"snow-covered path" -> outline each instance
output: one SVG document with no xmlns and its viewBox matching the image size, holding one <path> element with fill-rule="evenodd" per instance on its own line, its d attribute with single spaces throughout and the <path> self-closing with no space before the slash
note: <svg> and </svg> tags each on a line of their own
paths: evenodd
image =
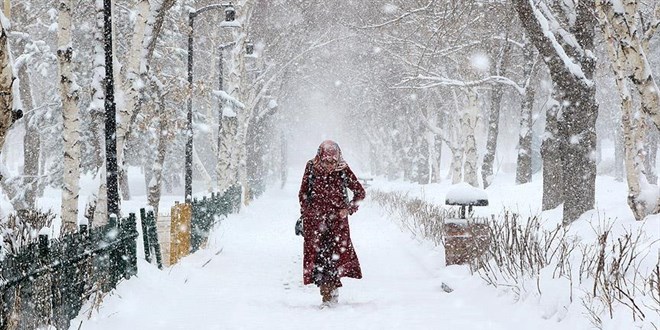
<svg viewBox="0 0 660 330">
<path fill-rule="evenodd" d="M 350 220 L 353 240 L 362 266 L 364 278 L 360 280 L 343 279 L 344 287 L 340 289 L 339 305 L 329 309 L 319 309 L 320 297 L 317 287 L 301 285 L 301 261 L 302 239 L 293 234 L 293 225 L 298 213 L 296 197 L 297 187 L 292 183 L 282 190 L 272 189 L 243 209 L 240 214 L 232 215 L 218 226 L 211 237 L 207 248 L 184 259 L 179 264 L 161 271 L 141 260 L 138 277 L 121 283 L 115 292 L 107 296 L 101 308 L 88 319 L 89 305 L 71 325 L 72 329 L 128 329 L 450 329 L 560 329 L 560 324 L 546 320 L 503 297 L 497 297 L 497 290 L 484 286 L 479 279 L 469 276 L 467 269 L 459 266 L 445 267 L 440 249 L 414 240 L 372 204 L 367 201 Z M 446 294 L 441 287 L 444 281 L 456 290 Z"/>
</svg>

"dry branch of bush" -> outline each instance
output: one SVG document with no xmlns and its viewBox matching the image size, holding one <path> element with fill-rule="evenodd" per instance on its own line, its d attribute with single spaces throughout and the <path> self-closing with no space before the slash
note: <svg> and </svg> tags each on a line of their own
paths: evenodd
<svg viewBox="0 0 660 330">
<path fill-rule="evenodd" d="M 376 190 L 372 190 L 369 195 L 371 199 L 379 204 L 385 211 L 401 220 L 402 226 L 415 235 L 431 241 L 437 246 L 442 244 L 443 240 L 443 225 L 446 218 L 456 217 L 456 212 L 453 212 L 419 198 L 410 198 L 407 193 L 395 192 L 383 192 Z"/>
<path fill-rule="evenodd" d="M 0 256 L 6 252 L 14 254 L 22 247 L 37 239 L 38 233 L 41 228 L 50 226 L 55 216 L 51 211 L 43 212 L 32 210 L 20 210 L 15 213 L 10 214 L 6 219 L 0 219 L 0 239 L 2 240 Z"/>
<path fill-rule="evenodd" d="M 578 298 L 585 310 L 585 314 L 596 328 L 602 328 L 604 320 L 616 316 L 614 311 L 623 307 L 629 311 L 633 321 L 644 322 L 652 327 L 659 327 L 648 315 L 660 315 L 660 253 L 654 267 L 649 270 L 642 268 L 643 263 L 654 249 L 649 249 L 657 242 L 649 242 L 642 228 L 634 233 L 627 231 L 617 237 L 612 232 L 613 223 L 604 223 L 593 229 L 598 240 L 590 242 L 583 241 L 578 237 L 569 234 L 569 228 L 559 224 L 551 230 L 542 229 L 540 216 L 535 216 L 524 219 L 512 212 L 505 211 L 498 216 L 493 216 L 486 230 L 490 241 L 485 252 L 473 260 L 469 267 L 489 284 L 507 288 L 519 296 L 528 291 L 529 283 L 536 283 L 536 293 L 543 295 L 540 285 L 541 280 L 566 279 L 571 287 L 567 289 L 568 300 L 571 304 Z M 454 213 L 418 198 L 411 198 L 407 194 L 398 192 L 387 193 L 373 190 L 369 196 L 391 215 L 400 219 L 404 227 L 413 233 L 438 245 L 443 241 L 443 224 L 446 219 L 456 217 Z"/>
</svg>

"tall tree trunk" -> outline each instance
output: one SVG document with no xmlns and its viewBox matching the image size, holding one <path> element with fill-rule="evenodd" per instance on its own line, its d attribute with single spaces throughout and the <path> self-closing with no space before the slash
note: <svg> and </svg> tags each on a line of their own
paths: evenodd
<svg viewBox="0 0 660 330">
<path fill-rule="evenodd" d="M 477 169 L 477 165 L 478 157 L 477 159 L 476 138 L 475 140 L 478 110 L 477 95 L 475 90 L 468 90 L 468 109 L 464 112 L 463 121 L 463 127 L 465 146 L 464 181 L 475 187 L 479 187 Z"/>
<path fill-rule="evenodd" d="M 623 181 L 624 173 L 624 161 L 625 155 L 623 143 L 623 137 L 621 115 L 620 111 L 613 111 L 612 116 L 612 120 L 614 127 L 613 141 L 614 145 L 614 164 L 615 180 L 621 182 Z"/>
<path fill-rule="evenodd" d="M 38 128 L 32 123 L 34 104 L 29 73 L 27 69 L 27 65 L 23 64 L 18 69 L 19 87 L 21 102 L 25 108 L 24 117 L 25 135 L 23 141 L 23 149 L 24 153 L 23 166 L 23 182 L 25 193 L 23 201 L 26 209 L 34 209 L 40 182 L 39 178 L 39 158 L 41 146 L 40 134 Z M 20 46 L 24 46 L 23 42 Z"/>
<path fill-rule="evenodd" d="M 280 172 L 281 188 L 284 188 L 287 180 L 287 176 L 288 168 L 287 169 L 288 157 L 287 143 L 286 136 L 282 130 L 280 133 L 280 155 L 279 159 L 280 161 L 279 168 Z"/>
<path fill-rule="evenodd" d="M 497 139 L 499 132 L 499 123 L 501 103 L 503 92 L 501 84 L 495 85 L 491 91 L 490 110 L 487 131 L 487 136 L 486 151 L 484 155 L 481 172 L 484 189 L 488 187 L 493 181 L 493 166 L 497 149 Z"/>
<path fill-rule="evenodd" d="M 592 79 L 595 63 L 593 55 L 593 44 L 595 21 L 593 14 L 594 2 L 579 2 L 575 7 L 575 16 L 574 25 L 561 31 L 569 30 L 577 43 L 562 44 L 558 41 L 567 37 L 558 37 L 553 30 L 548 29 L 548 21 L 558 22 L 544 3 L 531 0 L 513 0 L 514 6 L 524 27 L 533 43 L 542 56 L 550 71 L 558 100 L 563 105 L 562 118 L 559 122 L 559 133 L 566 142 L 562 144 L 561 155 L 563 171 L 563 195 L 564 199 L 563 222 L 566 225 L 577 219 L 585 212 L 593 208 L 595 200 L 596 165 L 592 156 L 595 151 L 596 134 L 595 125 L 598 108 L 595 98 L 595 85 Z"/>
<path fill-rule="evenodd" d="M 497 146 L 497 141 L 499 133 L 499 126 L 501 103 L 503 95 L 503 86 L 500 84 L 495 84 L 491 90 L 490 109 L 487 130 L 487 134 L 486 151 L 484 155 L 481 171 L 483 185 L 485 190 L 493 182 L 493 168 Z M 505 76 L 509 64 L 510 52 L 511 47 L 509 42 L 505 40 L 498 57 L 498 63 L 492 67 L 491 75 L 498 76 Z"/>
<path fill-rule="evenodd" d="M 642 105 L 642 111 L 652 119 L 656 127 L 660 129 L 660 91 L 656 82 L 653 76 L 653 72 L 646 56 L 646 50 L 644 46 L 648 44 L 641 27 L 637 0 L 627 0 L 623 1 L 623 13 L 613 6 L 612 0 L 597 0 L 597 8 L 607 20 L 611 27 L 614 38 L 629 72 L 631 80 L 637 89 L 641 97 Z"/>
<path fill-rule="evenodd" d="M 441 168 L 442 150 L 442 140 L 440 139 L 436 139 L 434 135 L 434 141 L 433 146 L 434 150 L 435 148 L 434 159 L 432 159 L 432 165 L 434 176 L 433 178 L 432 176 L 432 182 L 436 183 L 440 183 L 442 180 L 440 172 Z"/>
<path fill-rule="evenodd" d="M 13 98 L 12 87 L 14 78 L 12 72 L 12 66 L 9 47 L 7 37 L 6 28 L 3 24 L 0 33 L 0 151 L 2 148 L 6 139 L 6 135 L 12 124 L 16 121 L 16 116 L 13 110 Z"/>
<path fill-rule="evenodd" d="M 219 188 L 221 192 L 233 183 L 240 183 L 243 188 L 244 197 L 250 195 L 249 188 L 247 181 L 247 136 L 251 119 L 256 105 L 252 100 L 248 100 L 248 92 L 245 56 L 245 45 L 248 38 L 247 33 L 254 5 L 255 0 L 245 0 L 235 5 L 236 12 L 241 14 L 236 18 L 241 24 L 241 28 L 232 28 L 232 39 L 237 45 L 231 49 L 229 58 L 227 62 L 228 76 L 227 93 L 232 97 L 242 102 L 246 107 L 240 110 L 235 108 L 233 110 L 236 114 L 236 118 L 237 122 L 235 131 L 223 129 L 223 133 L 232 135 L 223 135 L 222 139 L 227 139 L 233 143 L 228 173 L 236 173 L 238 177 L 227 177 L 227 173 L 223 173 L 222 182 L 219 180 Z M 244 203 L 249 199 L 243 198 Z M 223 121 L 225 120 L 223 110 Z"/>
<path fill-rule="evenodd" d="M 92 89 L 92 99 L 88 110 L 92 117 L 98 132 L 95 136 L 96 142 L 94 145 L 98 147 L 99 161 L 100 165 L 98 169 L 99 187 L 97 192 L 93 219 L 90 225 L 95 227 L 107 224 L 108 220 L 108 209 L 105 155 L 104 112 L 105 92 L 103 86 L 106 75 L 104 59 L 104 41 L 103 37 L 104 27 L 104 19 L 103 4 L 100 0 L 95 2 L 95 14 L 94 51 L 93 70 L 91 87 Z"/>
<path fill-rule="evenodd" d="M 646 182 L 643 160 L 644 160 L 643 149 L 646 126 L 640 113 L 634 113 L 632 97 L 630 93 L 630 88 L 627 83 L 627 73 L 631 70 L 629 66 L 631 62 L 625 58 L 631 55 L 626 50 L 626 46 L 621 48 L 621 43 L 629 43 L 634 42 L 626 27 L 616 26 L 624 23 L 616 17 L 612 8 L 605 7 L 601 1 L 597 1 L 597 12 L 601 20 L 603 31 L 608 42 L 607 49 L 612 65 L 612 69 L 615 75 L 615 83 L 621 99 L 621 118 L 624 152 L 624 161 L 628 186 L 628 204 L 637 220 L 643 219 L 648 213 L 646 202 L 641 196 L 642 187 Z"/>
<path fill-rule="evenodd" d="M 518 147 L 516 181 L 517 185 L 531 182 L 532 178 L 532 129 L 533 123 L 532 119 L 533 109 L 533 105 L 535 97 L 535 89 L 532 84 L 536 71 L 536 58 L 533 45 L 527 41 L 523 50 L 525 62 L 523 70 L 523 78 L 525 79 L 524 88 L 525 93 L 522 97 L 521 108 L 521 115 Z"/>
<path fill-rule="evenodd" d="M 125 154 L 131 134 L 131 127 L 134 121 L 137 112 L 136 109 L 139 105 L 138 96 L 143 85 L 144 85 L 140 78 L 140 67 L 142 55 L 144 47 L 145 32 L 150 8 L 148 0 L 139 0 L 136 6 L 136 15 L 130 50 L 129 50 L 125 76 L 123 85 L 123 89 L 126 93 L 124 106 L 120 108 L 119 115 L 119 121 L 117 127 L 117 158 L 119 169 L 119 178 L 120 189 L 123 199 L 130 200 L 130 193 L 125 163 Z"/>
<path fill-rule="evenodd" d="M 647 128 L 645 142 L 647 142 L 642 144 L 645 146 L 645 156 L 644 160 L 645 170 L 647 180 L 650 184 L 657 185 L 658 181 L 658 176 L 656 172 L 656 161 L 658 146 L 658 132 L 657 128 L 648 126 L 652 123 L 648 120 L 649 123 L 644 123 Z"/>
<path fill-rule="evenodd" d="M 155 89 L 158 97 L 159 112 L 159 125 L 158 144 L 156 158 L 152 165 L 152 170 L 153 176 L 149 183 L 148 192 L 148 203 L 154 209 L 154 214 L 158 214 L 160 200 L 161 196 L 162 176 L 166 154 L 168 150 L 168 146 L 172 141 L 174 137 L 173 125 L 171 125 L 171 121 L 174 117 L 173 108 L 165 106 L 165 100 L 160 89 L 159 84 L 153 81 L 152 88 Z"/>
<path fill-rule="evenodd" d="M 561 159 L 561 146 L 564 142 L 559 133 L 559 128 L 558 117 L 560 110 L 560 105 L 556 100 L 550 99 L 550 105 L 546 112 L 546 124 L 544 138 L 542 142 L 541 149 L 543 164 L 543 186 L 542 209 L 543 211 L 555 208 L 563 203 L 563 175 Z"/>
<path fill-rule="evenodd" d="M 62 103 L 64 129 L 63 133 L 64 147 L 64 169 L 62 201 L 62 229 L 64 233 L 75 232 L 77 228 L 77 223 L 80 170 L 79 123 L 78 104 L 78 88 L 74 81 L 71 65 L 73 53 L 71 32 L 71 0 L 60 0 L 59 5 L 58 28 L 58 48 L 57 52 L 60 78 L 60 92 Z"/>
</svg>

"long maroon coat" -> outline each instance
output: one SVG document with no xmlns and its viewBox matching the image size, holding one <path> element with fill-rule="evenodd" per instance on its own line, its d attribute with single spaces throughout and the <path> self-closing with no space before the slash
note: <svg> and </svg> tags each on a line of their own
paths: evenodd
<svg viewBox="0 0 660 330">
<path fill-rule="evenodd" d="M 350 237 L 348 217 L 340 218 L 339 213 L 340 209 L 349 209 L 350 215 L 357 210 L 357 203 L 365 198 L 365 191 L 356 176 L 348 166 L 341 171 L 334 171 L 326 175 L 314 172 L 312 183 L 312 195 L 311 202 L 307 202 L 308 188 L 311 165 L 311 159 L 306 167 L 299 193 L 299 198 L 303 220 L 304 251 L 303 262 L 303 284 L 313 284 L 313 272 L 317 255 L 320 248 L 321 226 L 328 226 L 332 234 L 339 243 L 333 254 L 338 256 L 336 264 L 339 277 L 349 277 L 358 279 L 362 277 L 361 268 Z M 353 198 L 348 204 L 344 197 L 344 181 L 347 188 L 353 192 Z M 345 181 L 342 175 L 342 171 L 345 173 Z"/>
</svg>

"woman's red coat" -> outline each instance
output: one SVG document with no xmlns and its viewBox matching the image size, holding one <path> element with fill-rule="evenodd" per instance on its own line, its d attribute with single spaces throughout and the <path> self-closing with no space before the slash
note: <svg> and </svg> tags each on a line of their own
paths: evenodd
<svg viewBox="0 0 660 330">
<path fill-rule="evenodd" d="M 340 243 L 339 251 L 334 252 L 338 255 L 337 265 L 339 277 L 349 277 L 358 279 L 362 277 L 361 268 L 350 237 L 350 230 L 347 216 L 340 219 L 339 213 L 340 209 L 349 209 L 352 214 L 357 208 L 357 203 L 365 198 L 365 191 L 356 176 L 348 166 L 343 169 L 346 179 L 346 187 L 353 192 L 353 198 L 348 204 L 343 195 L 344 180 L 340 171 L 334 171 L 326 175 L 314 173 L 312 183 L 313 196 L 309 204 L 307 200 L 309 178 L 313 170 L 310 171 L 310 161 L 306 167 L 299 193 L 299 198 L 303 220 L 304 249 L 303 264 L 303 284 L 310 284 L 314 282 L 312 277 L 317 251 L 319 251 L 319 226 L 324 226 L 323 215 L 332 220 L 328 221 L 328 225 Z"/>
</svg>

